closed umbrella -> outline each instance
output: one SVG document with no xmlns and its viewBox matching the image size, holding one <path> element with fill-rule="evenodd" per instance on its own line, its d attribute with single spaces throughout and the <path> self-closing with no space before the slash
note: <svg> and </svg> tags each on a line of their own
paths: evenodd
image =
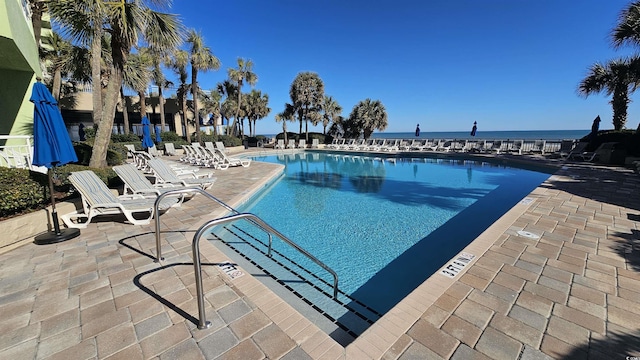
<svg viewBox="0 0 640 360">
<path fill-rule="evenodd" d="M 33 127 L 34 141 L 34 150 L 33 165 L 47 167 L 52 207 L 52 219 L 55 230 L 35 237 L 35 244 L 47 244 L 60 242 L 77 237 L 80 233 L 79 229 L 72 228 L 68 229 L 60 229 L 55 203 L 52 175 L 52 168 L 72 162 L 78 162 L 77 157 L 56 101 L 43 83 L 38 80 L 33 87 L 30 101 L 34 103 L 34 123 Z"/>
<path fill-rule="evenodd" d="M 162 140 L 160 136 L 160 132 L 161 132 L 160 126 L 155 126 L 155 139 L 156 143 L 158 143 L 162 142 Z"/>
<path fill-rule="evenodd" d="M 142 147 L 143 149 L 147 149 L 153 147 L 154 145 L 153 141 L 150 134 L 150 123 L 147 117 L 146 116 L 142 118 L 142 132 L 143 130 Z"/>
</svg>

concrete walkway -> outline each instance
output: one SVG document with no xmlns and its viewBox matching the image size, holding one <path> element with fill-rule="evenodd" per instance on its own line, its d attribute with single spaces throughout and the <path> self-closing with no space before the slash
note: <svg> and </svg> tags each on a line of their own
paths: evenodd
<svg viewBox="0 0 640 360">
<path fill-rule="evenodd" d="M 154 262 L 155 247 L 154 226 L 130 226 L 117 217 L 88 225 L 79 238 L 55 245 L 38 246 L 30 243 L 0 256 L 0 358 L 7 359 L 219 359 L 402 359 L 445 358 L 542 359 L 546 358 L 613 359 L 640 355 L 640 176 L 626 169 L 568 163 L 465 249 L 477 257 L 452 280 L 436 273 L 345 349 L 250 275 L 232 277 L 219 266 L 230 261 L 208 241 L 201 241 L 206 313 L 213 326 L 202 331 L 196 328 L 198 313 L 191 253 L 193 229 L 224 212 L 200 195 L 161 216 L 164 261 Z M 253 162 L 250 167 L 216 171 L 217 183 L 210 192 L 234 208 L 282 171 L 279 165 Z M 517 234 L 522 230 L 541 238 L 534 239 Z"/>
</svg>

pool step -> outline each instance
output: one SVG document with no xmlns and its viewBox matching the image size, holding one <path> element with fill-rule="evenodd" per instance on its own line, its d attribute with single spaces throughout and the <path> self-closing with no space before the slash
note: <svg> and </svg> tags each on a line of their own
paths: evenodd
<svg viewBox="0 0 640 360">
<path fill-rule="evenodd" d="M 338 341 L 342 343 L 351 341 L 379 319 L 382 315 L 346 294 L 339 292 L 337 299 L 333 299 L 333 279 L 331 275 L 298 252 L 292 251 L 290 247 L 274 237 L 272 247 L 272 256 L 268 257 L 268 235 L 254 226 L 239 222 L 213 228 L 214 235 L 218 241 L 214 241 L 215 245 L 224 245 L 219 247 L 233 260 L 253 274 L 259 280 L 270 279 L 270 286 L 282 298 Z"/>
</svg>

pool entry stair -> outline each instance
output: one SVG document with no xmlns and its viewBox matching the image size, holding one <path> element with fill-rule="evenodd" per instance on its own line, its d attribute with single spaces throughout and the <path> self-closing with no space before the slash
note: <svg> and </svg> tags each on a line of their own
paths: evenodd
<svg viewBox="0 0 640 360">
<path fill-rule="evenodd" d="M 237 222 L 218 227 L 214 231 L 214 243 L 224 252 L 246 269 L 251 269 L 254 276 L 269 284 L 270 288 L 308 318 L 312 319 L 321 329 L 330 334 L 344 332 L 349 342 L 361 334 L 383 315 L 339 290 L 335 298 L 329 276 L 319 268 L 289 249 L 281 241 L 275 240 L 270 257 L 268 253 L 268 245 L 263 234 L 246 224 Z M 342 336 L 336 336 L 337 342 L 342 342 Z M 219 245 L 224 245 L 225 249 Z"/>
<path fill-rule="evenodd" d="M 199 248 L 199 242 L 203 237 L 219 247 L 223 252 L 244 269 L 263 282 L 271 289 L 338 342 L 345 346 L 361 334 L 383 315 L 340 290 L 337 273 L 255 215 L 248 213 L 240 213 L 223 202 L 199 188 L 188 188 L 165 192 L 157 198 L 155 205 L 156 213 L 162 198 L 169 196 L 179 196 L 189 193 L 200 193 L 228 210 L 230 215 L 210 220 L 204 223 L 196 232 L 193 239 L 192 247 L 198 306 L 199 311 L 198 328 L 203 329 L 210 327 L 204 312 L 204 301 Z M 159 216 L 155 218 L 156 251 L 156 261 L 162 260 L 162 242 Z"/>
</svg>

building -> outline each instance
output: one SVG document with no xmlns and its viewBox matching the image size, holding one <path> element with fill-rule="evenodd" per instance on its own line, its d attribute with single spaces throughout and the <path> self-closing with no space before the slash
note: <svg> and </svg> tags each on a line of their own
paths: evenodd
<svg viewBox="0 0 640 360">
<path fill-rule="evenodd" d="M 0 135 L 31 135 L 33 131 L 33 104 L 29 101 L 32 87 L 37 77 L 42 76 L 37 48 L 31 24 L 29 5 L 26 0 L 5 0 L 0 3 L 0 80 L 0 109 Z M 4 139 L 0 139 L 0 145 L 10 146 L 20 144 L 24 141 L 17 138 Z"/>
</svg>

